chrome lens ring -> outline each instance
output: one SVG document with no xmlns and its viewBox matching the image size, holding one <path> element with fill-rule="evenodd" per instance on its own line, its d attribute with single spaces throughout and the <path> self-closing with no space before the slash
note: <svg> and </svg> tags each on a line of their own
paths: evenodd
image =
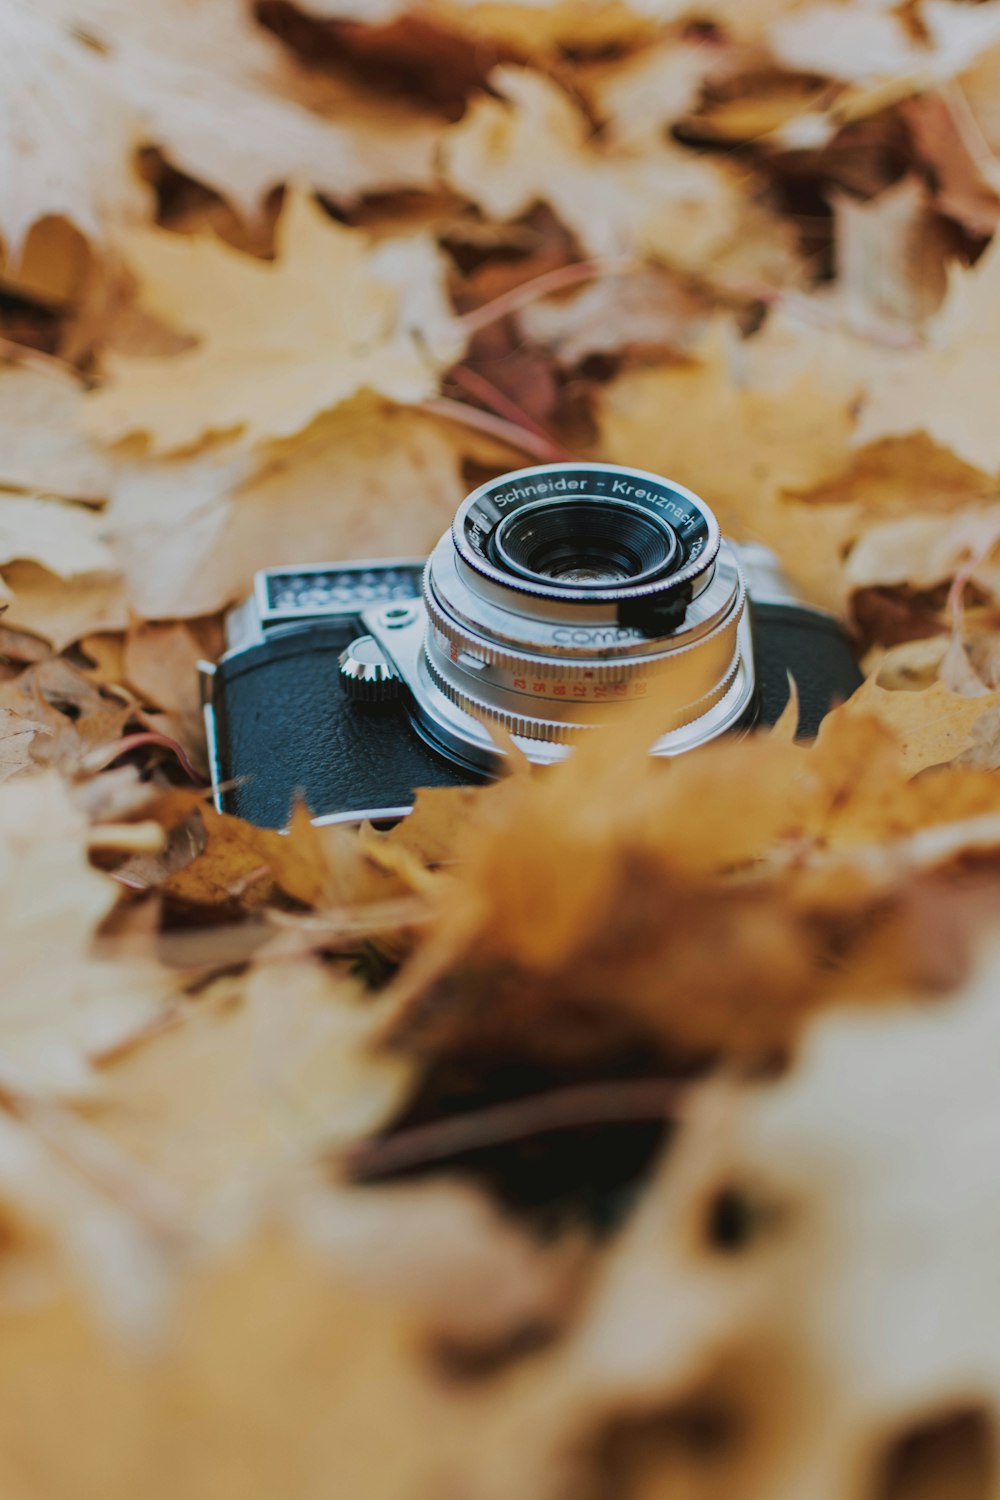
<svg viewBox="0 0 1000 1500">
<path fill-rule="evenodd" d="M 475 490 L 460 507 L 451 532 L 457 553 L 472 569 L 495 585 L 542 600 L 626 605 L 631 601 L 683 597 L 716 558 L 721 540 L 718 524 L 709 508 L 692 491 L 645 471 L 600 463 L 562 463 L 532 467 L 491 481 Z M 519 559 L 510 557 L 511 518 L 520 512 L 556 514 L 556 503 L 599 507 L 608 514 L 610 535 L 612 508 L 641 526 L 645 544 L 653 531 L 666 541 L 661 554 L 645 561 L 644 547 L 637 548 L 638 568 L 618 567 L 618 577 L 599 578 L 561 577 L 518 565 Z M 570 558 L 568 573 L 574 572 Z"/>
</svg>

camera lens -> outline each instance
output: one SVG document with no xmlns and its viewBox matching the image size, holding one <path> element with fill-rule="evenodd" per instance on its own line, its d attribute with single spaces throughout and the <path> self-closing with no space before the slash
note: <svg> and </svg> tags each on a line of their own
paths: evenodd
<svg viewBox="0 0 1000 1500">
<path fill-rule="evenodd" d="M 584 588 L 604 588 L 626 582 L 635 583 L 661 574 L 670 568 L 680 552 L 676 535 L 668 523 L 631 505 L 605 500 L 544 500 L 507 515 L 497 528 L 492 541 L 492 561 L 527 579 Z"/>
<path fill-rule="evenodd" d="M 418 665 L 420 719 L 429 735 L 476 753 L 493 744 L 483 724 L 493 722 L 534 745 L 550 745 L 555 756 L 574 736 L 616 714 L 618 705 L 650 696 L 663 708 L 663 734 L 717 732 L 745 710 L 752 684 L 742 579 L 710 509 L 694 493 L 654 473 L 598 463 L 564 463 L 533 467 L 506 474 L 479 487 L 460 505 L 452 529 L 433 551 L 423 580 L 428 627 Z"/>
</svg>

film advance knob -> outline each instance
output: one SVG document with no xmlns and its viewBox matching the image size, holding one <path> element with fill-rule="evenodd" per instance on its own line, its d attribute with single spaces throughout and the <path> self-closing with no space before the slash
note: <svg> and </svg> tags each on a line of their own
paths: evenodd
<svg viewBox="0 0 1000 1500">
<path fill-rule="evenodd" d="M 350 643 L 340 654 L 339 669 L 344 689 L 354 701 L 371 703 L 386 702 L 397 697 L 402 685 L 398 674 L 371 635 L 362 635 Z"/>
</svg>

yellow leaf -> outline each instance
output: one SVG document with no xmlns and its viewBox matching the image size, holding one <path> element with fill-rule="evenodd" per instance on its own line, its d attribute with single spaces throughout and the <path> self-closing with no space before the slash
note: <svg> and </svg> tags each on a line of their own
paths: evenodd
<svg viewBox="0 0 1000 1500">
<path fill-rule="evenodd" d="M 490 74 L 491 85 L 503 98 L 482 97 L 443 139 L 443 164 L 448 182 L 496 218 L 512 218 L 525 212 L 537 202 L 548 202 L 590 254 L 608 256 L 644 253 L 687 267 L 698 266 L 733 240 L 738 224 L 739 197 L 734 180 L 718 162 L 699 158 L 663 140 L 641 141 L 638 150 L 603 148 L 591 141 L 589 124 L 567 95 L 550 80 L 528 69 L 502 66 Z"/>
<path fill-rule="evenodd" d="M 63 214 L 89 236 L 141 216 L 150 199 L 132 161 L 139 145 L 154 142 L 183 171 L 209 184 L 247 214 L 256 210 L 265 191 L 298 176 L 343 198 L 387 187 L 431 187 L 438 123 L 408 108 L 387 106 L 379 114 L 349 99 L 341 119 L 328 119 L 302 101 L 319 93 L 313 81 L 236 0 L 163 0 L 152 8 L 122 0 L 47 0 L 43 8 L 6 0 L 0 14 L 0 54 L 8 71 L 3 90 L 6 117 L 0 128 L 8 170 L 0 203 L 0 224 L 15 250 L 29 227 L 45 214 Z"/>
<path fill-rule="evenodd" d="M 869 678 L 847 704 L 834 711 L 838 715 L 849 717 L 872 716 L 895 732 L 900 744 L 903 768 L 909 774 L 956 760 L 970 747 L 975 724 L 989 708 L 1000 701 L 1000 694 L 960 695 L 939 682 L 918 691 L 893 691 L 880 686 L 875 679 Z"/>
<path fill-rule="evenodd" d="M 63 578 L 114 572 L 114 559 L 104 537 L 107 524 L 102 516 L 88 508 L 38 496 L 20 495 L 0 491 L 0 565 L 16 561 L 32 561 Z"/>
<path fill-rule="evenodd" d="M 212 236 L 186 237 L 157 230 L 131 233 L 122 245 L 139 281 L 144 304 L 159 318 L 198 339 L 198 346 L 167 358 L 109 358 L 105 386 L 90 398 L 84 422 L 90 431 L 110 443 L 135 432 L 147 432 L 157 453 L 188 447 L 208 433 L 241 431 L 247 443 L 294 434 L 318 416 L 366 390 L 400 403 L 416 403 L 437 393 L 439 372 L 461 354 L 464 337 L 445 296 L 442 263 L 432 239 L 424 234 L 374 245 L 366 233 L 336 224 L 301 190 L 288 198 L 277 228 L 277 257 L 269 263 L 241 253 Z"/>
<path fill-rule="evenodd" d="M 259 468 L 232 451 L 123 466 L 108 517 L 112 548 L 127 583 L 134 611 L 146 618 L 191 618 L 210 613 L 247 594 L 256 569 L 283 564 L 426 553 L 448 527 L 464 490 L 460 467 L 465 445 L 449 427 L 424 415 L 367 403 L 355 403 L 320 419 L 296 438 L 263 447 Z"/>
<path fill-rule="evenodd" d="M 53 361 L 44 366 L 24 364 L 0 366 L 0 486 L 59 496 L 67 499 L 102 502 L 107 496 L 115 464 L 95 443 L 79 432 L 80 414 L 84 398 L 84 384 Z"/>
<path fill-rule="evenodd" d="M 3 568 L 2 572 L 9 602 L 3 617 L 5 622 L 43 637 L 58 652 L 86 636 L 96 633 L 124 630 L 128 623 L 129 609 L 125 583 L 117 572 L 76 576 L 66 581 L 34 563 L 18 562 Z"/>
<path fill-rule="evenodd" d="M 724 530 L 737 539 L 763 542 L 776 550 L 789 573 L 813 602 L 835 609 L 842 604 L 841 554 L 855 534 L 861 515 L 855 503 L 811 505 L 790 498 L 791 492 L 807 491 L 835 475 L 845 462 L 852 426 L 850 388 L 829 387 L 819 372 L 806 369 L 771 387 L 750 388 L 738 382 L 731 368 L 722 327 L 718 327 L 696 361 L 626 371 L 602 390 L 599 403 L 600 457 L 616 462 L 637 465 L 672 477 L 699 492 L 717 513 Z"/>
<path fill-rule="evenodd" d="M 1000 8 L 987 4 L 974 9 L 957 8 L 943 0 L 927 0 L 920 14 L 926 37 L 916 39 L 901 15 L 874 7 L 821 3 L 806 7 L 778 21 L 771 30 L 771 44 L 779 61 L 799 71 L 861 83 L 895 78 L 911 83 L 914 90 L 955 75 L 1000 38 Z"/>
<path fill-rule="evenodd" d="M 991 475 L 1000 472 L 1000 426 L 995 419 L 1000 397 L 1000 371 L 994 352 L 1000 333 L 1000 242 L 995 241 L 971 269 L 952 268 L 947 296 L 939 312 L 929 321 L 927 347 L 895 355 L 881 378 L 869 383 L 855 438 L 856 444 L 923 431 L 966 463 Z"/>
<path fill-rule="evenodd" d="M 69 1097 L 94 1090 L 93 1059 L 139 1033 L 167 1008 L 178 980 L 150 958 L 114 958 L 113 949 L 102 955 L 95 951 L 95 929 L 115 904 L 118 889 L 109 876 L 89 867 L 86 848 L 87 822 L 73 805 L 59 776 L 52 770 L 0 786 L 0 926 L 4 955 L 4 979 L 0 994 L 0 1080 L 6 1088 Z"/>
</svg>

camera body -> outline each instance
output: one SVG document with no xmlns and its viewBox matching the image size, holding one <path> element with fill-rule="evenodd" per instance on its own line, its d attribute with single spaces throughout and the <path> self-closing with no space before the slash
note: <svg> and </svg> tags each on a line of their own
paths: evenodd
<svg viewBox="0 0 1000 1500">
<path fill-rule="evenodd" d="M 320 822 L 400 818 L 411 808 L 416 788 L 480 782 L 498 774 L 510 740 L 538 763 L 551 764 L 621 713 L 624 704 L 653 699 L 662 706 L 662 730 L 650 752 L 675 755 L 732 730 L 775 722 L 788 700 L 790 675 L 799 692 L 801 738 L 814 736 L 827 709 L 853 691 L 862 678 L 837 620 L 798 601 L 768 549 L 725 542 L 708 507 L 691 492 L 656 475 L 608 464 L 543 465 L 502 476 L 471 494 L 430 557 L 266 570 L 257 575 L 253 595 L 228 617 L 226 652 L 216 666 L 203 669 L 203 696 L 217 806 L 263 826 L 282 827 L 300 797 Z"/>
</svg>

